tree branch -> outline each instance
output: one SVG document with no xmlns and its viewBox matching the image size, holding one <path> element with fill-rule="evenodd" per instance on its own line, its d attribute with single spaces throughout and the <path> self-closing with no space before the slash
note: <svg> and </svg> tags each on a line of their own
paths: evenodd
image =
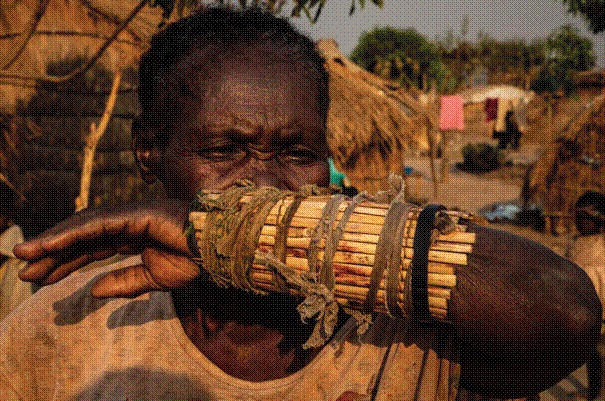
<svg viewBox="0 0 605 401">
<path fill-rule="evenodd" d="M 94 161 L 94 157 L 97 145 L 107 127 L 115 105 L 117 97 L 119 85 L 121 80 L 122 73 L 119 69 L 114 76 L 112 88 L 106 104 L 104 112 L 98 126 L 92 123 L 90 133 L 87 138 L 85 147 L 81 175 L 80 195 L 75 199 L 76 212 L 88 207 L 91 181 Z"/>
<path fill-rule="evenodd" d="M 107 40 L 92 57 L 87 63 L 73 70 L 68 74 L 61 76 L 52 76 L 46 75 L 42 77 L 35 77 L 27 75 L 11 74 L 4 74 L 0 73 L 0 79 L 4 78 L 26 80 L 40 80 L 46 83 L 50 83 L 54 84 L 66 82 L 84 73 L 91 68 L 109 46 L 134 18 L 143 7 L 144 7 L 148 0 L 141 0 L 140 2 L 122 22 Z"/>
<path fill-rule="evenodd" d="M 0 70 L 7 70 L 18 58 L 21 55 L 30 39 L 35 31 L 44 13 L 49 2 L 49 0 L 39 0 L 32 16 L 28 22 L 23 36 L 15 47 L 4 56 L 0 62 Z"/>
</svg>

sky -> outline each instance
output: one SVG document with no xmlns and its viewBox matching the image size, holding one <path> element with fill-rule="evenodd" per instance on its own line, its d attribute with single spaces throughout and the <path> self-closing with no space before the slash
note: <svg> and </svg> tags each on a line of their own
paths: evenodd
<svg viewBox="0 0 605 401">
<path fill-rule="evenodd" d="M 361 34 L 374 28 L 388 25 L 399 28 L 412 27 L 433 41 L 438 35 L 444 37 L 450 27 L 458 35 L 465 16 L 469 17 L 469 29 L 466 40 L 475 41 L 478 33 L 482 31 L 497 39 L 525 38 L 529 41 L 534 38 L 544 38 L 561 25 L 570 24 L 580 29 L 581 34 L 592 39 L 598 66 L 605 66 L 605 32 L 595 35 L 587 28 L 587 24 L 581 15 L 568 14 L 566 6 L 559 0 L 385 0 L 382 10 L 368 0 L 364 9 L 358 8 L 352 16 L 347 15 L 352 0 L 328 0 L 316 24 L 312 25 L 306 17 L 294 18 L 293 22 L 301 31 L 316 40 L 323 38 L 335 38 L 342 52 L 349 55 Z"/>
</svg>

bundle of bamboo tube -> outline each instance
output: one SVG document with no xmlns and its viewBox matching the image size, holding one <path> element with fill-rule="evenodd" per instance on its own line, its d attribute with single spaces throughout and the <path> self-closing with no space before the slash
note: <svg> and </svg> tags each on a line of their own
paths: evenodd
<svg viewBox="0 0 605 401">
<path fill-rule="evenodd" d="M 335 249 L 332 266 L 335 280 L 334 295 L 337 303 L 354 309 L 361 309 L 368 293 L 378 240 L 390 205 L 368 201 L 363 201 L 357 205 L 344 227 L 344 232 Z M 472 251 L 476 234 L 466 231 L 466 226 L 458 223 L 460 218 L 469 216 L 459 212 L 445 211 L 455 225 L 453 231 L 436 236 L 428 252 L 428 295 L 429 311 L 432 317 L 442 321 L 446 320 L 451 291 L 456 284 L 456 266 L 467 265 L 467 257 Z M 326 239 L 322 237 L 317 244 L 317 266 L 309 266 L 309 253 L 314 233 L 321 219 L 324 208 L 330 197 L 321 195 L 307 197 L 301 201 L 287 228 L 285 265 L 300 273 L 318 273 L 325 254 Z M 401 247 L 401 260 L 398 290 L 398 305 L 405 311 L 405 299 L 404 288 L 412 258 L 417 215 L 422 208 L 415 207 L 408 214 Z M 257 249 L 265 253 L 273 253 L 279 224 L 283 224 L 284 212 L 294 200 L 294 195 L 286 195 L 273 206 L 265 220 L 258 241 Z M 252 263 L 249 278 L 254 288 L 264 291 L 278 291 L 273 272 L 256 258 Z M 189 218 L 195 232 L 195 237 L 200 248 L 209 240 L 202 235 L 208 212 L 191 211 Z M 386 290 L 386 279 L 382 278 L 374 307 L 375 312 L 388 312 L 385 304 Z M 332 229 L 338 224 L 351 200 L 345 200 L 340 204 Z M 249 202 L 253 195 L 245 194 L 239 199 L 240 205 Z M 211 193 L 205 195 L 212 199 L 217 199 L 219 194 Z M 289 286 L 288 290 L 294 295 L 298 294 L 298 290 Z"/>
</svg>

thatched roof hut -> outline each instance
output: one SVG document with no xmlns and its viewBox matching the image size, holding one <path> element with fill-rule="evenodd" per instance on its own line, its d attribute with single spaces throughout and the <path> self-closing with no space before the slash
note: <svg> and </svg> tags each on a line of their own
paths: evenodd
<svg viewBox="0 0 605 401">
<path fill-rule="evenodd" d="M 49 75 L 48 65 L 69 58 L 91 59 L 106 43 L 110 43 L 108 48 L 101 53 L 97 64 L 110 71 L 124 68 L 132 64 L 146 47 L 151 36 L 157 29 L 162 17 L 161 9 L 142 6 L 140 0 L 111 1 L 107 0 L 24 0 L 0 3 L 0 112 L 13 113 L 18 100 L 26 101 L 34 94 L 36 80 L 52 80 L 58 77 Z M 117 33 L 116 40 L 109 41 L 112 35 Z"/>
<path fill-rule="evenodd" d="M 605 96 L 601 96 L 595 98 L 573 119 L 566 125 L 557 139 L 541 156 L 529 174 L 525 184 L 524 197 L 527 202 L 536 203 L 542 206 L 545 216 L 560 228 L 571 228 L 573 224 L 572 219 L 573 207 L 579 196 L 589 190 L 605 192 Z"/>
<path fill-rule="evenodd" d="M 421 93 L 412 93 L 396 83 L 382 79 L 364 70 L 347 59 L 339 50 L 334 40 L 320 40 L 316 45 L 326 60 L 325 64 L 330 76 L 330 107 L 328 121 L 328 142 L 337 167 L 347 175 L 357 188 L 371 192 L 382 189 L 386 182 L 389 172 L 401 173 L 403 163 L 402 152 L 411 149 L 429 151 L 429 129 L 433 126 L 437 126 L 435 113 L 420 101 Z"/>
<path fill-rule="evenodd" d="M 0 3 L 0 139 L 0 172 L 24 197 L 22 212 L 17 219 L 27 234 L 35 234 L 74 212 L 74 200 L 78 194 L 84 144 L 92 123 L 98 124 L 108 97 L 113 75 L 117 70 L 125 70 L 121 81 L 120 90 L 111 120 L 97 147 L 91 186 L 91 206 L 118 203 L 134 199 L 148 190 L 138 175 L 130 147 L 130 119 L 139 111 L 136 96 L 137 80 L 133 68 L 140 54 L 147 48 L 150 37 L 157 30 L 162 18 L 162 9 L 147 7 L 138 0 L 23 0 Z M 83 68 L 94 61 L 94 67 L 64 83 L 52 83 Z"/>
</svg>

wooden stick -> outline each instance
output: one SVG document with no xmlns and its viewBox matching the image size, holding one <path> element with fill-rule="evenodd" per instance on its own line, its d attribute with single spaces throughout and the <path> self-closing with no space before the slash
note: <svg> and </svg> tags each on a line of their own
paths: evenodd
<svg viewBox="0 0 605 401">
<path fill-rule="evenodd" d="M 372 243 L 351 241 L 343 239 L 338 242 L 337 250 L 347 250 L 362 253 L 375 254 L 376 250 L 376 245 Z M 444 242 L 442 241 L 437 241 L 431 245 L 431 250 L 458 253 L 464 253 L 468 254 L 472 253 L 473 247 L 471 244 Z M 287 237 L 286 246 L 294 248 L 308 249 L 311 241 L 311 237 Z M 275 237 L 261 234 L 259 241 L 259 245 L 268 245 L 273 246 L 275 243 Z M 411 250 L 413 245 L 413 240 L 409 238 L 405 238 L 403 243 L 404 247 Z M 325 246 L 325 241 L 322 239 L 321 243 L 317 245 L 322 248 Z"/>
<path fill-rule="evenodd" d="M 368 288 L 337 283 L 336 282 L 334 290 L 335 296 L 339 297 L 343 297 L 349 300 L 360 301 L 365 301 L 369 290 Z M 267 273 L 257 270 L 253 270 L 251 273 L 251 279 L 256 283 L 269 284 L 273 284 L 273 277 L 272 273 Z M 430 306 L 440 309 L 447 309 L 447 299 L 429 296 L 429 306 Z M 386 296 L 386 291 L 380 288 L 377 292 L 377 302 L 384 303 Z M 401 302 L 405 301 L 405 295 L 401 291 L 398 295 L 398 301 Z"/>
<path fill-rule="evenodd" d="M 341 251 L 335 251 L 333 257 L 333 263 L 345 263 L 372 266 L 374 265 L 375 254 Z M 428 257 L 428 261 L 432 262 L 455 265 L 467 265 L 467 254 L 436 251 L 429 250 Z M 307 258 L 307 249 L 299 249 L 289 248 L 290 254 L 300 258 Z M 405 266 L 406 261 L 411 261 L 414 252 L 409 248 L 405 248 L 402 252 L 402 262 Z M 264 252 L 272 252 L 272 247 L 259 244 L 258 249 Z M 318 251 L 318 258 L 323 261 L 324 251 Z"/>
<path fill-rule="evenodd" d="M 384 218 L 373 218 L 374 216 L 357 215 L 353 213 L 346 225 L 353 228 L 348 232 L 357 232 L 364 233 L 379 234 L 384 223 Z M 316 213 L 304 213 L 298 210 L 289 226 L 294 227 L 315 228 L 321 216 L 321 210 L 317 210 Z M 190 217 L 198 223 L 194 228 L 199 229 L 203 227 L 206 215 L 206 212 L 191 212 Z M 281 217 L 276 214 L 270 214 L 266 217 L 265 225 L 277 225 Z M 415 229 L 416 225 L 416 219 L 409 218 L 406 223 L 406 229 Z M 357 231 L 359 225 L 367 226 L 369 231 L 365 230 Z M 463 231 L 466 227 L 462 225 L 456 225 L 457 231 Z M 338 214 L 335 220 L 336 225 L 342 216 L 342 212 Z M 371 218 L 368 221 L 367 217 Z"/>
<path fill-rule="evenodd" d="M 465 232 L 455 232 L 448 234 L 442 234 L 437 237 L 437 240 L 441 242 L 446 242 L 472 244 L 475 242 L 475 233 Z M 345 231 L 342 240 L 377 244 L 379 235 L 356 233 L 349 233 Z M 313 228 L 306 228 L 290 227 L 288 230 L 288 238 L 310 238 L 313 232 Z M 261 235 L 271 236 L 275 237 L 276 233 L 276 227 L 271 225 L 264 225 L 261 231 Z M 415 231 L 409 234 L 410 238 L 414 235 Z"/>
<path fill-rule="evenodd" d="M 336 303 L 354 309 L 362 310 L 364 301 L 359 299 L 355 300 L 340 296 L 335 296 Z M 432 316 L 437 319 L 444 320 L 447 318 L 447 309 L 445 309 L 429 305 L 429 311 Z M 269 291 L 277 291 L 278 289 L 272 281 L 260 280 L 256 281 L 255 279 L 255 283 L 260 290 Z M 386 307 L 384 304 L 384 299 L 377 299 L 374 309 L 377 312 L 387 313 Z M 300 293 L 296 290 L 292 288 L 288 288 L 288 294 L 295 296 L 300 296 Z M 400 307 L 405 306 L 400 303 Z"/>
<path fill-rule="evenodd" d="M 88 207 L 89 201 L 89 195 L 92 177 L 94 157 L 97 145 L 106 129 L 111 118 L 117 97 L 122 74 L 121 70 L 117 70 L 114 75 L 112 86 L 104 111 L 98 126 L 94 122 L 91 123 L 90 132 L 86 140 L 84 151 L 82 168 L 81 173 L 80 191 L 75 200 L 75 212 L 79 211 Z"/>
<path fill-rule="evenodd" d="M 335 252 L 333 259 L 333 264 L 338 265 L 350 265 L 359 266 L 359 272 L 365 271 L 368 274 L 362 274 L 369 276 L 373 267 L 374 255 L 363 255 L 373 263 L 360 263 L 365 261 L 351 257 L 343 252 Z M 301 249 L 294 249 L 288 248 L 286 252 L 286 258 L 287 262 L 299 267 L 306 268 L 309 272 L 307 250 Z M 429 261 L 428 266 L 428 273 L 455 275 L 456 271 L 456 267 L 450 263 L 439 262 L 435 261 Z M 403 258 L 400 267 L 403 270 L 409 270 L 411 259 Z M 258 249 L 264 252 L 272 253 L 272 247 L 260 246 Z M 318 264 L 322 263 L 325 255 L 323 251 L 318 251 Z"/>
<path fill-rule="evenodd" d="M 356 223 L 354 228 L 349 229 L 349 224 L 346 225 L 343 239 L 348 240 L 370 243 L 377 243 L 380 232 L 376 225 L 368 225 L 369 230 L 361 230 L 360 223 Z M 460 226 L 458 231 L 446 234 L 440 234 L 436 239 L 443 242 L 448 242 L 472 244 L 476 241 L 476 237 L 475 233 L 461 231 L 463 226 Z M 317 220 L 309 219 L 297 219 L 297 223 L 306 223 L 305 226 L 292 225 L 288 230 L 288 237 L 311 237 L 314 229 L 317 224 Z M 190 221 L 192 221 L 195 230 L 200 230 L 204 228 L 206 212 L 190 212 Z M 262 229 L 261 234 L 265 235 L 276 236 L 276 225 L 266 222 Z M 415 229 L 410 229 L 408 235 L 409 237 L 413 237 L 415 233 Z"/>
<path fill-rule="evenodd" d="M 362 299 L 350 299 L 348 294 L 344 296 L 335 296 L 335 301 L 341 305 L 352 309 L 363 310 L 364 305 Z M 447 319 L 447 309 L 440 308 L 433 306 L 429 306 L 429 312 L 434 319 L 443 320 Z M 374 307 L 374 312 L 386 313 L 388 312 L 383 299 L 378 298 Z M 259 283 L 258 284 L 259 289 L 265 291 L 275 291 L 278 289 L 271 283 Z M 295 289 L 290 289 L 289 294 L 293 296 L 301 296 Z M 399 305 L 403 310 L 404 306 L 400 301 Z"/>
<path fill-rule="evenodd" d="M 432 286 L 452 288 L 456 286 L 456 275 L 450 274 L 428 273 L 428 284 Z M 335 275 L 345 273 L 351 274 L 362 273 L 360 276 L 365 277 L 369 277 L 369 273 L 371 273 L 371 269 L 366 266 L 335 263 L 333 267 L 335 271 Z M 288 257 L 287 256 L 286 265 L 291 268 L 303 272 L 308 272 L 307 263 L 307 259 Z M 400 280 L 405 280 L 407 273 L 405 270 L 400 273 Z M 264 268 L 263 264 L 254 263 L 253 268 Z"/>
<path fill-rule="evenodd" d="M 346 241 L 340 241 L 334 256 L 334 262 L 340 262 L 369 265 L 373 265 L 373 260 L 375 253 L 376 245 L 372 244 Z M 465 244 L 436 243 L 429 251 L 429 261 L 433 262 L 460 265 L 466 265 L 468 261 L 467 254 L 472 252 L 472 246 Z M 291 253 L 296 256 L 302 257 L 306 257 L 310 245 L 311 239 L 307 237 L 302 238 L 287 238 L 286 244 Z M 261 235 L 259 239 L 259 249 L 272 251 L 271 247 L 274 246 L 275 238 L 270 236 Z M 402 258 L 411 260 L 413 256 L 413 249 L 405 246 L 402 250 Z M 325 248 L 325 241 L 321 240 L 317 248 L 321 250 Z M 198 241 L 202 241 L 201 232 L 196 234 Z M 443 251 L 439 249 L 446 249 L 455 250 L 461 252 Z M 320 252 L 320 259 L 323 259 L 323 253 Z"/>
<path fill-rule="evenodd" d="M 345 307 L 353 309 L 362 310 L 363 306 L 363 303 L 359 301 L 348 300 L 347 298 L 339 297 L 335 297 L 336 302 Z M 432 317 L 439 320 L 447 320 L 447 310 L 435 308 L 429 306 L 429 311 Z M 374 308 L 374 312 L 387 313 L 386 305 L 377 303 Z M 265 290 L 269 291 L 273 290 L 272 288 L 268 288 Z"/>
<path fill-rule="evenodd" d="M 354 286 L 367 289 L 369 286 L 369 278 L 353 275 L 338 275 L 336 278 L 336 283 Z M 430 296 L 439 298 L 448 299 L 451 297 L 451 289 L 447 288 L 437 287 L 430 285 L 428 287 Z M 266 274 L 273 275 L 270 271 L 263 266 L 257 265 L 252 268 L 252 271 L 259 272 Z M 404 291 L 405 287 L 405 277 L 400 277 L 400 282 L 398 286 L 398 291 Z M 380 281 L 379 288 L 385 290 L 386 286 L 384 279 Z"/>
</svg>

